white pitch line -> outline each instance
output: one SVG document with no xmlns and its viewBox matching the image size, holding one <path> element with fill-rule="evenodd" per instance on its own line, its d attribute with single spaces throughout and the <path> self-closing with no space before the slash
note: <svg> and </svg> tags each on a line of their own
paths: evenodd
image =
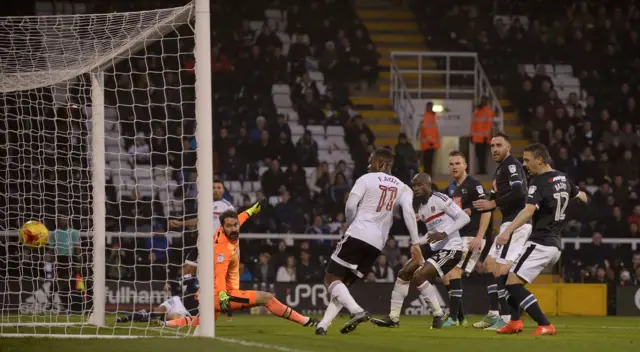
<svg viewBox="0 0 640 352">
<path fill-rule="evenodd" d="M 267 344 L 242 340 L 230 338 L 219 337 L 215 337 L 216 340 L 237 344 L 249 347 L 255 347 L 280 351 L 285 352 L 303 352 L 303 351 L 282 346 L 274 345 Z"/>
<path fill-rule="evenodd" d="M 579 325 L 566 325 L 566 327 L 573 328 L 594 329 L 609 329 L 630 330 L 640 330 L 640 326 L 636 327 L 624 326 L 599 326 Z"/>
</svg>

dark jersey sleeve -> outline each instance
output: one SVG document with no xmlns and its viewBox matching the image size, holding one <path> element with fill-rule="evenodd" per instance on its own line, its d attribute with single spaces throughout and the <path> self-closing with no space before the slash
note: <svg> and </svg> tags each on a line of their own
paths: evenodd
<svg viewBox="0 0 640 352">
<path fill-rule="evenodd" d="M 480 182 L 475 182 L 469 190 L 469 194 L 468 201 L 469 205 L 470 206 L 466 207 L 470 209 L 472 213 L 481 213 L 472 205 L 473 201 L 474 201 L 486 198 L 486 194 L 484 188 Z M 463 210 L 465 209 L 467 208 L 463 208 Z"/>
<path fill-rule="evenodd" d="M 531 184 L 528 191 L 527 200 L 527 204 L 535 205 L 538 209 L 539 208 L 542 202 L 543 198 L 543 189 L 540 188 L 542 187 L 539 183 L 535 177 L 531 179 Z"/>
<path fill-rule="evenodd" d="M 198 253 L 198 252 L 197 248 L 193 248 L 187 255 L 185 258 L 185 264 L 187 264 L 197 267 Z"/>
</svg>

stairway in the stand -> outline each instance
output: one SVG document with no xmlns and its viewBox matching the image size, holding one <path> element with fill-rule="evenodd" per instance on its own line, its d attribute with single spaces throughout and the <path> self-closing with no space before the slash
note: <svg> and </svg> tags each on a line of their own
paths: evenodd
<svg viewBox="0 0 640 352">
<path fill-rule="evenodd" d="M 395 117 L 395 113 L 390 105 L 389 93 L 390 89 L 389 83 L 391 59 L 390 55 L 391 51 L 414 51 L 418 52 L 427 50 L 424 44 L 424 39 L 417 26 L 416 20 L 412 12 L 406 8 L 395 6 L 389 1 L 363 0 L 356 2 L 356 11 L 374 42 L 381 57 L 379 61 L 380 71 L 377 85 L 361 92 L 356 92 L 351 96 L 355 109 L 359 111 L 376 136 L 376 146 L 395 146 L 400 129 L 400 125 Z M 396 65 L 402 69 L 418 69 L 418 62 L 414 60 L 397 60 Z M 417 75 L 404 78 L 408 86 L 417 86 Z M 434 62 L 430 60 L 424 60 L 422 68 L 432 69 L 436 67 Z"/>
</svg>

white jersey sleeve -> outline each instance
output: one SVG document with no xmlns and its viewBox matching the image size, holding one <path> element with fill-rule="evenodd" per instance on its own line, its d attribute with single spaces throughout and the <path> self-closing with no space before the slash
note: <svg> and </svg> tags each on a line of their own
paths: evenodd
<svg viewBox="0 0 640 352">
<path fill-rule="evenodd" d="M 442 210 L 447 216 L 453 220 L 453 222 L 447 224 L 447 225 L 442 232 L 446 233 L 448 235 L 457 232 L 468 223 L 470 222 L 470 218 L 452 199 L 447 197 L 445 198 L 438 196 L 434 196 L 434 203 L 437 208 Z"/>
<path fill-rule="evenodd" d="M 352 223 L 355 217 L 360 203 L 366 191 L 366 180 L 364 177 L 360 177 L 356 182 L 352 188 L 348 197 L 345 207 L 345 216 L 346 222 L 349 226 Z"/>
<path fill-rule="evenodd" d="M 410 235 L 412 245 L 413 244 L 419 244 L 420 240 L 417 226 L 416 215 L 413 209 L 413 191 L 409 187 L 405 187 L 404 191 L 400 197 L 399 203 L 401 210 L 402 215 Z"/>
</svg>

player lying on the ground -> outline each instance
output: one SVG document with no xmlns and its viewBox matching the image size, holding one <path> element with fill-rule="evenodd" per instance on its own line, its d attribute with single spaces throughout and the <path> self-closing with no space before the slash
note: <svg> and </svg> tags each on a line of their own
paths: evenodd
<svg viewBox="0 0 640 352">
<path fill-rule="evenodd" d="M 373 324 L 383 327 L 398 327 L 401 309 L 409 290 L 410 281 L 415 281 L 421 296 L 431 308 L 433 317 L 432 328 L 441 328 L 446 317 L 439 303 L 439 297 L 435 284 L 437 277 L 443 277 L 461 261 L 463 245 L 458 231 L 470 221 L 469 216 L 454 202 L 444 194 L 432 191 L 431 176 L 420 172 L 413 178 L 413 191 L 416 199 L 420 201 L 420 206 L 418 214 L 421 221 L 425 222 L 428 231 L 427 235 L 420 239 L 420 242 L 430 244 L 432 255 L 421 263 L 409 260 L 400 271 L 392 292 L 390 314 L 382 319 L 372 319 Z M 411 246 L 411 252 L 416 251 L 415 256 L 419 250 L 418 246 Z"/>
<path fill-rule="evenodd" d="M 453 326 L 467 326 L 467 321 L 465 320 L 462 300 L 463 294 L 462 277 L 465 272 L 469 274 L 473 271 L 478 260 L 485 261 L 481 257 L 485 244 L 485 234 L 490 224 L 491 212 L 479 212 L 472 205 L 473 201 L 481 199 L 486 195 L 481 183 L 467 174 L 467 167 L 465 155 L 458 151 L 451 151 L 449 155 L 449 171 L 453 179 L 447 188 L 447 195 L 470 216 L 471 221 L 459 231 L 463 242 L 463 254 L 459 263 L 442 280 L 448 290 L 450 299 L 450 311 L 449 318 L 443 325 L 444 327 Z"/>
<path fill-rule="evenodd" d="M 523 309 L 537 322 L 538 326 L 532 336 L 549 335 L 554 335 L 556 330 L 543 313 L 534 295 L 523 286 L 530 283 L 549 265 L 553 265 L 559 260 L 561 253 L 561 237 L 565 224 L 565 212 L 570 199 L 577 198 L 586 204 L 587 196 L 574 185 L 565 174 L 552 169 L 548 150 L 544 145 L 536 143 L 526 147 L 524 153 L 524 164 L 533 176 L 528 193 L 526 206 L 495 240 L 500 245 L 505 245 L 519 227 L 533 219 L 533 230 L 523 250 L 518 257 L 510 271 L 507 281 L 506 288 L 510 296 L 508 300 L 511 305 L 511 320 L 504 326 L 496 331 L 500 334 L 510 334 L 522 332 L 523 326 L 520 313 Z"/>
<path fill-rule="evenodd" d="M 511 153 L 511 144 L 508 136 L 503 133 L 498 133 L 491 139 L 491 151 L 493 159 L 498 163 L 493 180 L 492 199 L 481 199 L 473 202 L 474 207 L 480 212 L 491 211 L 499 207 L 502 214 L 502 223 L 500 227 L 501 232 L 512 223 L 519 211 L 525 207 L 526 199 L 527 179 L 522 165 Z M 493 243 L 486 259 L 483 263 L 483 267 L 489 295 L 490 308 L 486 317 L 481 321 L 473 324 L 474 327 L 489 330 L 496 330 L 504 326 L 509 319 L 510 308 L 507 302 L 507 294 L 505 288 L 508 273 L 514 261 L 522 249 L 531 232 L 531 224 L 523 223 L 514 233 L 506 244 Z"/>
<path fill-rule="evenodd" d="M 220 313 L 225 312 L 251 308 L 257 306 L 265 306 L 272 314 L 298 323 L 304 326 L 315 326 L 317 322 L 315 319 L 303 316 L 279 301 L 270 293 L 261 291 L 239 290 L 239 228 L 248 218 L 261 210 L 261 203 L 257 203 L 253 207 L 238 215 L 234 210 L 227 210 L 220 215 L 221 226 L 217 229 L 214 239 L 215 266 L 214 270 L 215 314 L 216 320 Z M 192 317 L 189 316 L 165 322 L 166 326 L 178 327 L 190 325 L 195 326 L 199 324 L 199 317 Z"/>
<path fill-rule="evenodd" d="M 363 277 L 371 268 L 387 241 L 388 235 L 393 219 L 393 213 L 397 199 L 413 243 L 412 260 L 419 262 L 422 257 L 420 253 L 418 231 L 412 204 L 413 193 L 412 189 L 390 174 L 393 163 L 393 154 L 390 150 L 381 148 L 372 152 L 369 158 L 368 173 L 358 178 L 349 195 L 345 208 L 345 214 L 349 227 L 333 253 L 326 270 L 324 281 L 332 298 L 316 331 L 316 335 L 326 335 L 328 327 L 344 306 L 354 316 L 340 331 L 344 334 L 351 332 L 361 323 L 370 320 L 370 314 L 359 306 L 350 293 L 348 287 L 358 279 Z"/>
<path fill-rule="evenodd" d="M 173 296 L 158 306 L 149 310 L 140 310 L 131 314 L 119 317 L 116 321 L 116 323 L 123 323 L 131 321 L 136 322 L 148 322 L 154 319 L 169 320 L 177 319 L 191 315 L 185 307 L 180 297 L 181 289 L 181 285 L 175 284 L 174 285 L 166 284 L 164 289 L 169 292 L 172 292 Z"/>
</svg>

